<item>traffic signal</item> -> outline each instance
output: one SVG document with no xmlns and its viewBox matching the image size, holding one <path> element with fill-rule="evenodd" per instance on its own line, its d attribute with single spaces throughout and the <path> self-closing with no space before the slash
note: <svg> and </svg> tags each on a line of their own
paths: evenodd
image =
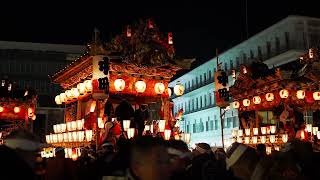
<svg viewBox="0 0 320 180">
<path fill-rule="evenodd" d="M 218 81 L 218 83 L 222 84 L 223 86 L 227 86 L 228 81 L 228 77 L 226 72 L 222 71 L 224 72 L 220 72 L 222 73 L 217 77 Z"/>
<path fill-rule="evenodd" d="M 108 57 L 103 57 L 103 59 L 102 60 L 98 62 L 100 72 L 101 71 L 103 71 L 104 74 L 107 75 L 109 70 L 109 63 L 110 61 Z"/>
</svg>

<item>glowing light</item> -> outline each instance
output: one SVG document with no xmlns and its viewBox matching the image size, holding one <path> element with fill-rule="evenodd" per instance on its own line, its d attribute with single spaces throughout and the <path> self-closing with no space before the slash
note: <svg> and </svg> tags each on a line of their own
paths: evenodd
<svg viewBox="0 0 320 180">
<path fill-rule="evenodd" d="M 135 83 L 135 88 L 138 93 L 143 93 L 146 89 L 146 83 L 142 80 L 140 80 Z"/>
<path fill-rule="evenodd" d="M 20 107 L 16 107 L 18 106 L 14 107 L 14 113 L 19 113 L 20 111 Z"/>
<path fill-rule="evenodd" d="M 165 85 L 163 83 L 159 82 L 160 83 L 156 83 L 154 87 L 154 90 L 156 94 L 162 94 L 165 90 Z"/>
<path fill-rule="evenodd" d="M 116 79 L 114 82 L 114 86 L 116 90 L 116 91 L 120 92 L 124 90 L 125 86 L 125 81 L 122 79 Z"/>
</svg>

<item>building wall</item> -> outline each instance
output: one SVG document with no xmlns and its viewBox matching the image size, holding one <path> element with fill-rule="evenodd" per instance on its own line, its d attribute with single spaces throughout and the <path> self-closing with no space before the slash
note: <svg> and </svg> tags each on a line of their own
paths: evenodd
<svg viewBox="0 0 320 180">
<path fill-rule="evenodd" d="M 222 65 L 222 69 L 231 74 L 231 70 L 239 71 L 241 64 L 251 64 L 253 61 L 260 60 L 267 64 L 269 67 L 278 66 L 296 60 L 310 47 L 317 45 L 320 39 L 320 19 L 300 16 L 289 16 L 254 36 L 219 55 L 219 61 Z M 179 109 L 183 108 L 184 110 L 182 131 L 191 133 L 191 145 L 201 142 L 206 142 L 214 146 L 221 146 L 221 128 L 220 109 L 215 106 L 215 100 L 213 95 L 215 90 L 213 79 L 213 75 L 217 68 L 217 59 L 216 57 L 203 64 L 173 81 L 168 84 L 171 88 L 179 81 L 185 86 L 185 94 L 180 97 L 172 97 L 174 104 L 174 115 Z M 227 139 L 231 136 L 231 130 L 239 127 L 239 122 L 237 113 L 235 109 L 230 109 L 226 114 L 224 122 L 224 138 Z M 212 103 L 204 108 L 197 107 L 197 101 L 198 105 L 211 99 Z M 206 120 L 213 125 L 213 129 L 209 128 L 206 132 Z M 229 75 L 229 85 L 232 86 L 233 84 L 232 78 Z M 187 131 L 187 125 L 189 125 L 189 131 Z M 189 106 L 190 101 L 191 105 Z"/>
</svg>

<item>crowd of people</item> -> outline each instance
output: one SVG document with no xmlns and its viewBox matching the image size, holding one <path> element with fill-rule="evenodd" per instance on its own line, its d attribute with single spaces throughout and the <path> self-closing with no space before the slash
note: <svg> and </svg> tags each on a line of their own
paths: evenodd
<svg viewBox="0 0 320 180">
<path fill-rule="evenodd" d="M 205 143 L 196 144 L 195 149 L 191 150 L 184 141 L 171 139 L 167 141 L 160 137 L 154 137 L 149 135 L 141 136 L 137 136 L 131 139 L 121 138 L 117 141 L 116 145 L 107 142 L 101 145 L 96 152 L 95 147 L 87 147 L 82 149 L 81 156 L 74 160 L 65 158 L 65 152 L 63 147 L 59 147 L 55 148 L 55 157 L 46 159 L 36 156 L 35 149 L 26 146 L 26 142 L 31 142 L 31 139 L 27 133 L 11 133 L 18 137 L 19 141 L 15 141 L 15 146 L 11 143 L 1 145 L 0 147 L 1 179 L 32 179 L 61 180 L 66 179 L 70 180 L 74 179 L 113 180 L 119 179 L 134 180 L 169 180 L 192 179 L 200 180 L 221 179 L 270 179 L 275 180 L 279 179 L 283 180 L 288 179 L 320 179 L 320 175 L 317 171 L 320 167 L 320 157 L 318 153 L 313 151 L 312 145 L 310 143 L 297 140 L 292 140 L 283 147 L 281 151 L 274 151 L 271 155 L 267 155 L 265 146 L 262 143 L 255 148 L 242 144 L 234 143 L 226 152 L 221 148 L 214 149 Z M 20 139 L 24 136 L 24 140 Z"/>
</svg>

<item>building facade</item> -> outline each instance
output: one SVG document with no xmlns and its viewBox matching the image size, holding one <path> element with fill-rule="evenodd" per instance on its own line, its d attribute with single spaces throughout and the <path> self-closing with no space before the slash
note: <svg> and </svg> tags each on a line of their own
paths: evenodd
<svg viewBox="0 0 320 180">
<path fill-rule="evenodd" d="M 7 77 L 17 85 L 22 88 L 29 87 L 36 89 L 38 97 L 37 113 L 36 111 L 37 118 L 33 125 L 33 131 L 42 134 L 40 137 L 44 137 L 52 123 L 63 121 L 63 115 L 64 113 L 62 108 L 56 105 L 54 99 L 55 95 L 61 92 L 60 85 L 52 84 L 48 76 L 56 72 L 84 53 L 86 49 L 85 46 L 77 45 L 51 44 L 23 42 L 18 42 L 0 41 L 0 72 L 1 78 Z"/>
<path fill-rule="evenodd" d="M 269 68 L 282 65 L 298 59 L 309 48 L 319 45 L 320 39 L 320 19 L 301 16 L 289 16 L 252 37 L 219 55 L 219 62 L 221 66 L 229 75 L 229 86 L 233 86 L 233 81 L 231 75 L 232 70 L 239 71 L 241 64 L 251 64 L 253 61 L 260 60 L 269 66 Z M 210 60 L 178 78 L 170 83 L 169 86 L 172 87 L 179 81 L 185 88 L 185 94 L 179 97 L 172 97 L 174 104 L 174 115 L 182 108 L 184 112 L 180 125 L 183 132 L 191 133 L 191 147 L 196 143 L 205 142 L 213 146 L 222 146 L 222 131 L 223 129 L 225 144 L 228 145 L 232 129 L 238 129 L 239 125 L 237 110 L 232 108 L 226 111 L 222 130 L 221 127 L 220 108 L 216 106 L 214 94 L 215 89 L 214 80 L 214 73 L 217 68 L 217 57 Z"/>
</svg>

